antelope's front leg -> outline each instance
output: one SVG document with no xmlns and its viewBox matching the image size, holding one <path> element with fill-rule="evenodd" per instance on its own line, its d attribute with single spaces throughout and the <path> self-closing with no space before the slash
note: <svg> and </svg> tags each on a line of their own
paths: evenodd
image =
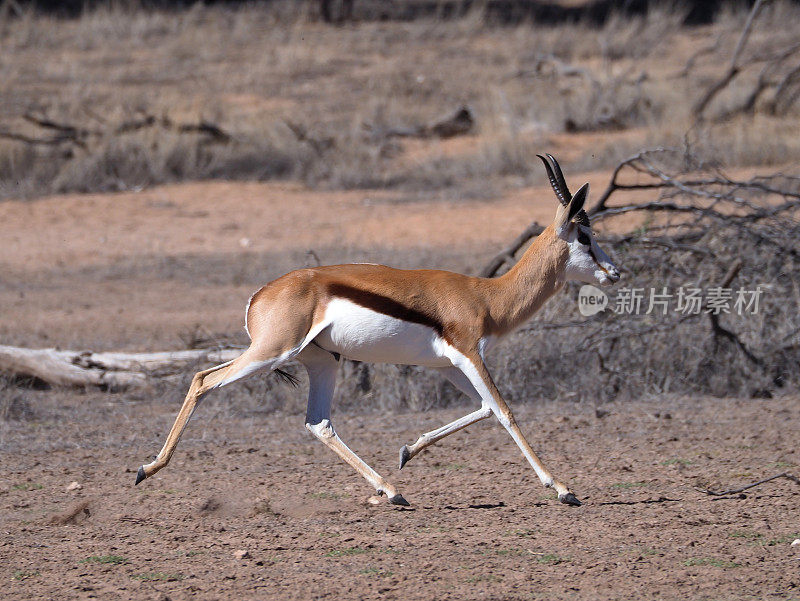
<svg viewBox="0 0 800 601">
<path fill-rule="evenodd" d="M 567 486 L 554 478 L 535 453 L 517 424 L 511 410 L 498 391 L 481 357 L 477 352 L 468 356 L 464 355 L 457 351 L 453 350 L 451 360 L 455 366 L 459 368 L 470 381 L 481 396 L 483 403 L 488 406 L 511 436 L 536 473 L 542 483 L 546 487 L 555 489 L 561 502 L 570 505 L 578 506 L 582 504 Z"/>
<path fill-rule="evenodd" d="M 481 408 L 452 422 L 432 431 L 422 434 L 412 445 L 405 445 L 400 449 L 399 466 L 401 470 L 407 462 L 425 448 L 450 435 L 472 424 L 487 418 L 493 413 L 485 403 L 481 403 Z M 480 396 L 470 382 L 457 367 L 439 368 L 440 373 L 450 381 L 454 386 L 473 400 L 481 402 Z"/>
</svg>

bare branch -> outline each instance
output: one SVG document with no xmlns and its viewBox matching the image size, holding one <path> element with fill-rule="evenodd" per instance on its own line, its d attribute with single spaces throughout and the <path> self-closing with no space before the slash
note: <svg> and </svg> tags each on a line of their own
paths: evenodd
<svg viewBox="0 0 800 601">
<path fill-rule="evenodd" d="M 619 183 L 618 180 L 620 173 L 624 168 L 634 166 L 636 162 L 640 160 L 649 153 L 653 153 L 664 152 L 671 149 L 659 147 L 644 150 L 624 160 L 617 165 L 612 173 L 612 176 L 606 189 L 600 196 L 596 204 L 587 213 L 591 216 L 600 212 L 606 208 L 606 203 L 613 193 L 621 189 L 648 189 L 662 187 L 661 184 L 655 183 L 647 184 L 625 185 Z"/>
<path fill-rule="evenodd" d="M 751 32 L 754 21 L 760 11 L 769 0 L 756 0 L 751 8 L 731 59 L 730 65 L 724 75 L 712 85 L 695 105 L 694 112 L 698 121 L 702 120 L 706 109 L 708 105 L 741 71 L 740 58 Z"/>
<path fill-rule="evenodd" d="M 703 56 L 716 53 L 720 46 L 722 39 L 722 34 L 719 34 L 716 38 L 713 44 L 701 48 L 690 56 L 682 70 L 670 77 L 675 78 L 680 78 L 687 77 L 694 67 L 698 59 Z"/>
<path fill-rule="evenodd" d="M 787 73 L 782 80 L 778 84 L 773 99 L 768 108 L 772 114 L 779 114 L 787 111 L 797 97 L 797 91 L 792 99 L 788 96 L 792 86 L 800 80 L 800 64 Z M 779 111 L 779 105 L 783 104 L 783 110 Z"/>
<path fill-rule="evenodd" d="M 89 146 L 91 141 L 131 133 L 145 128 L 157 126 L 180 133 L 196 133 L 206 135 L 211 142 L 226 143 L 232 141 L 232 136 L 216 124 L 202 120 L 196 123 L 176 123 L 166 116 L 159 118 L 152 115 L 144 114 L 139 118 L 128 120 L 113 126 L 109 125 L 102 117 L 89 113 L 91 117 L 105 125 L 105 129 L 92 129 L 56 121 L 48 117 L 27 113 L 22 117 L 26 121 L 42 129 L 57 132 L 52 137 L 34 137 L 4 128 L 0 128 L 0 137 L 32 145 L 40 145 L 57 146 L 63 144 L 71 144 L 86 150 Z"/>
<path fill-rule="evenodd" d="M 670 213 L 691 215 L 736 227 L 767 244 L 776 245 L 775 241 L 753 229 L 752 225 L 782 214 L 800 210 L 800 178 L 782 175 L 760 176 L 747 180 L 734 180 L 720 173 L 705 177 L 685 178 L 668 173 L 654 163 L 654 158 L 670 155 L 680 156 L 685 163 L 697 163 L 691 156 L 676 148 L 657 147 L 641 151 L 620 162 L 614 169 L 609 183 L 595 205 L 587 212 L 595 223 L 610 218 L 634 212 L 653 213 Z M 503 265 L 514 263 L 515 255 L 529 240 L 545 229 L 537 224 L 531 224 L 510 245 L 495 256 L 479 273 L 483 277 L 494 277 Z M 648 202 L 609 206 L 608 203 L 614 193 L 635 191 L 657 190 L 662 193 L 657 199 Z M 650 181 L 628 184 L 619 182 L 626 169 L 650 177 Z M 786 202 L 776 204 L 753 202 L 750 197 L 764 195 L 782 196 Z M 629 235 L 616 241 L 630 241 L 642 235 Z M 671 228 L 692 226 L 681 224 L 666 226 Z M 681 243 L 673 236 L 672 243 Z M 667 244 L 664 240 L 655 243 Z"/>
<path fill-rule="evenodd" d="M 723 496 L 740 493 L 744 491 L 780 478 L 786 478 L 800 485 L 800 478 L 797 477 L 787 472 L 784 472 L 741 487 L 722 491 L 713 491 L 709 489 L 695 488 L 699 491 L 710 496 Z"/>
<path fill-rule="evenodd" d="M 777 114 L 777 106 L 800 72 L 800 66 L 790 70 L 780 81 L 775 81 L 775 73 L 782 67 L 784 62 L 800 50 L 800 44 L 795 44 L 777 55 L 771 55 L 763 59 L 765 64 L 759 74 L 758 79 L 753 89 L 740 105 L 728 110 L 718 117 L 717 121 L 723 121 L 739 113 L 752 114 L 755 110 L 757 102 L 764 93 L 773 87 L 777 88 L 774 96 L 767 108 L 770 113 Z M 786 108 L 792 103 L 790 101 Z"/>
<path fill-rule="evenodd" d="M 73 141 L 71 137 L 62 135 L 60 135 L 48 138 L 36 138 L 8 130 L 4 128 L 0 128 L 0 138 L 3 138 L 21 142 L 26 144 L 35 145 L 56 146 L 69 141 Z"/>
</svg>

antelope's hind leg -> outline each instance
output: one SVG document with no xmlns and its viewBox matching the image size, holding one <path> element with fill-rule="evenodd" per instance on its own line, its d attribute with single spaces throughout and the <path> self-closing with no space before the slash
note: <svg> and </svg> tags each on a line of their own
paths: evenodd
<svg viewBox="0 0 800 601">
<path fill-rule="evenodd" d="M 309 344 L 297 358 L 306 368 L 309 378 L 309 393 L 305 427 L 318 439 L 352 467 L 372 485 L 379 494 L 386 494 L 390 503 L 397 505 L 408 506 L 409 504 L 393 485 L 386 480 L 351 450 L 339 437 L 334 429 L 330 418 L 331 402 L 333 397 L 338 367 L 338 362 L 331 353 L 322 349 L 314 344 Z"/>
<path fill-rule="evenodd" d="M 206 393 L 215 388 L 232 382 L 250 375 L 262 369 L 278 367 L 278 359 L 262 359 L 252 346 L 235 360 L 196 373 L 181 408 L 161 450 L 152 462 L 141 466 L 138 470 L 135 484 L 139 484 L 143 480 L 153 475 L 168 464 L 183 433 L 199 401 Z"/>
</svg>

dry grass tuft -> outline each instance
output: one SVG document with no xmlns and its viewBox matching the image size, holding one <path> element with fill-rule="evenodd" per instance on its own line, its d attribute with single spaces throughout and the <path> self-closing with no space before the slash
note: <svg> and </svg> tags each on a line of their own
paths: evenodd
<svg viewBox="0 0 800 601">
<path fill-rule="evenodd" d="M 691 106 L 717 73 L 736 40 L 745 12 L 730 10 L 701 34 L 681 27 L 685 11 L 660 8 L 638 17 L 616 15 L 599 28 L 582 23 L 501 27 L 487 23 L 480 8 L 446 21 L 430 17 L 408 22 L 364 22 L 351 27 L 328 27 L 311 18 L 308 6 L 294 11 L 281 2 L 233 7 L 195 7 L 180 11 L 145 10 L 126 3 L 103 5 L 68 21 L 26 10 L 21 18 L 0 22 L 0 197 L 29 196 L 53 192 L 134 189 L 159 183 L 208 178 L 247 179 L 291 178 L 326 188 L 397 188 L 415 192 L 437 190 L 481 196 L 530 181 L 530 157 L 562 132 L 609 132 L 607 142 L 576 142 L 565 165 L 612 166 L 614 149 L 640 147 L 644 143 L 677 143 L 692 124 Z M 763 102 L 752 116 L 738 116 L 714 129 L 710 135 L 727 165 L 800 157 L 793 130 L 797 117 L 796 94 L 787 110 L 766 125 L 773 136 L 761 135 Z M 471 106 L 479 129 L 456 153 L 430 140 L 423 155 L 409 151 L 417 146 L 386 132 L 422 125 L 464 103 Z M 797 9 L 789 3 L 771 3 L 754 30 L 751 43 L 754 58 L 785 46 L 793 41 Z M 205 134 L 155 126 L 117 132 L 119 126 L 146 115 L 175 124 L 211 123 L 231 136 L 224 143 Z M 722 113 L 749 92 L 758 70 L 744 74 L 713 108 Z M 31 124 L 30 114 L 93 133 L 86 139 L 53 141 L 65 131 Z M 633 137 L 612 137 L 624 131 L 636 132 Z"/>
</svg>

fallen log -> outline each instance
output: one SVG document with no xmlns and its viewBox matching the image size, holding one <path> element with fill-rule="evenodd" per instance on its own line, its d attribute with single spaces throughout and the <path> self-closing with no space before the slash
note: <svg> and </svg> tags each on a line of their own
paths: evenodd
<svg viewBox="0 0 800 601">
<path fill-rule="evenodd" d="M 0 345 L 0 372 L 19 377 L 35 378 L 53 386 L 86 387 L 97 387 L 113 390 L 121 390 L 144 387 L 152 378 L 175 373 L 194 363 L 219 364 L 233 359 L 242 353 L 242 349 L 205 349 L 144 353 L 136 353 L 76 351 L 53 349 L 32 349 Z"/>
</svg>

